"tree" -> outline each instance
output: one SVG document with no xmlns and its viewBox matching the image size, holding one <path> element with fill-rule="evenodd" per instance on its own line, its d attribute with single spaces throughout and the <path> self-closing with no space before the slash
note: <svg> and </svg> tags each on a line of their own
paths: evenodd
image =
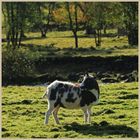
<svg viewBox="0 0 140 140">
<path fill-rule="evenodd" d="M 112 5 L 112 10 L 113 8 L 112 12 L 109 12 L 112 14 L 109 14 L 111 18 L 110 22 L 112 22 L 117 28 L 119 32 L 119 29 L 125 29 L 127 33 L 126 32 L 128 39 L 128 43 L 131 45 L 137 45 L 138 43 L 138 2 L 118 2 L 110 4 Z"/>
<path fill-rule="evenodd" d="M 85 19 L 84 15 L 80 8 L 78 4 L 78 2 L 64 2 L 66 3 L 61 3 L 58 8 L 53 11 L 53 15 L 55 22 L 58 22 L 60 24 L 66 24 L 68 25 L 70 30 L 72 31 L 75 41 L 75 48 L 78 48 L 78 37 L 77 33 L 79 29 L 79 24 L 83 23 L 83 22 Z"/>
<path fill-rule="evenodd" d="M 34 3 L 34 11 L 35 13 L 33 19 L 34 17 L 34 21 L 33 26 L 37 28 L 39 28 L 39 29 L 41 33 L 41 37 L 46 37 L 46 34 L 49 28 L 50 23 L 52 20 L 52 12 L 55 7 L 55 2 L 46 2 L 48 3 L 40 2 L 36 2 L 38 3 Z"/>
<path fill-rule="evenodd" d="M 87 30 L 92 31 L 92 29 L 94 34 L 95 40 L 95 42 L 96 46 L 100 46 L 101 44 L 101 30 L 104 28 L 102 27 L 106 27 L 103 25 L 106 25 L 106 20 L 105 22 L 106 18 L 105 16 L 106 14 L 106 10 L 108 6 L 107 3 L 103 2 L 91 2 L 93 3 L 89 2 L 91 3 L 87 2 L 83 2 L 85 3 L 79 3 L 79 5 L 84 14 L 85 18 L 86 16 L 86 21 L 85 26 Z"/>
<path fill-rule="evenodd" d="M 26 12 L 25 12 L 27 7 L 26 3 L 22 2 L 23 3 L 15 2 L 4 2 L 2 7 L 2 11 L 4 16 L 4 21 L 6 26 L 5 27 L 7 43 L 8 48 L 10 45 L 14 49 L 18 47 L 20 47 L 22 38 L 23 36 L 24 29 L 27 16 L 26 18 Z"/>
<path fill-rule="evenodd" d="M 77 8 L 77 4 L 75 1 L 75 3 L 71 3 L 72 4 L 73 4 L 74 8 L 74 20 L 72 20 L 72 13 L 70 7 L 70 3 L 68 3 L 66 3 L 66 7 L 68 14 L 69 19 L 70 29 L 72 30 L 75 40 L 75 48 L 78 48 L 78 38 L 77 34 L 78 28 L 77 13 L 78 11 L 77 10 L 78 6 Z"/>
<path fill-rule="evenodd" d="M 127 30 L 128 34 L 128 43 L 131 45 L 137 45 L 138 43 L 138 2 L 127 2 L 123 3 L 122 1 L 121 6 L 122 4 L 123 14 L 123 21 Z"/>
</svg>

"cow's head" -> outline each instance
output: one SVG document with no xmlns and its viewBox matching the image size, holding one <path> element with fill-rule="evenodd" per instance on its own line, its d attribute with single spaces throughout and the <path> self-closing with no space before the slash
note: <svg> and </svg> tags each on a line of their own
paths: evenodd
<svg viewBox="0 0 140 140">
<path fill-rule="evenodd" d="M 95 78 L 91 75 L 90 75 L 87 73 L 86 73 L 83 79 L 83 80 L 80 85 L 81 89 L 83 89 L 92 90 L 95 86 Z"/>
</svg>

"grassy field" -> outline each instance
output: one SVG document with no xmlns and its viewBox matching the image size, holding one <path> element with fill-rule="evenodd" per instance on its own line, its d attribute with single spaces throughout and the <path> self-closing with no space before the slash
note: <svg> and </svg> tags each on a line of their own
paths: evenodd
<svg viewBox="0 0 140 140">
<path fill-rule="evenodd" d="M 74 38 L 72 34 L 72 32 L 68 31 L 64 31 L 66 32 L 50 32 L 48 33 L 46 38 L 40 38 L 40 34 L 38 32 L 36 33 L 30 33 L 27 35 L 28 39 L 22 42 L 25 44 L 44 45 L 42 46 L 44 46 L 52 44 L 57 47 L 60 48 L 74 48 L 75 44 L 74 45 L 75 41 Z M 127 38 L 128 37 L 124 36 L 119 38 L 115 37 L 108 37 L 110 38 L 104 37 L 102 39 L 102 48 L 106 48 L 107 47 L 111 48 L 115 46 L 119 46 L 128 45 Z M 82 32 L 81 30 L 79 34 L 79 40 L 78 38 L 79 43 L 79 47 L 85 48 L 93 46 L 95 46 L 95 42 L 94 38 L 89 36 L 85 36 Z"/>
<path fill-rule="evenodd" d="M 44 115 L 46 110 L 47 104 L 47 100 L 40 99 L 43 94 L 45 87 L 39 86 L 10 86 L 1 88 L 3 92 L 2 97 L 2 137 L 7 137 L 12 138 L 16 137 L 31 138 L 59 138 L 57 137 L 66 138 L 122 138 L 131 137 L 135 138 L 138 137 L 138 82 L 131 82 L 133 83 L 105 84 L 100 84 L 101 92 L 100 103 L 92 108 L 93 113 L 92 118 L 92 124 L 83 124 L 83 115 L 81 110 L 72 110 L 60 109 L 59 113 L 59 117 L 61 124 L 59 125 L 54 124 L 54 121 L 52 117 L 50 118 L 49 125 L 44 125 Z"/>
<path fill-rule="evenodd" d="M 101 47 L 95 47 L 95 41 L 94 37 L 85 35 L 83 31 L 79 31 L 78 34 L 78 39 L 79 49 L 75 49 L 75 40 L 71 31 L 54 31 L 52 32 L 48 32 L 46 35 L 48 36 L 45 38 L 41 38 L 40 32 L 31 32 L 27 34 L 26 35 L 27 39 L 26 37 L 22 42 L 21 52 L 22 51 L 29 52 L 30 56 L 37 57 L 54 57 L 54 56 L 58 57 L 73 56 L 71 57 L 80 56 L 84 57 L 93 56 L 109 57 L 112 56 L 134 56 L 138 55 L 138 47 L 136 46 L 132 46 L 128 45 L 128 40 L 126 36 L 114 37 L 102 37 Z M 116 34 L 116 29 L 107 30 L 108 35 L 109 34 Z M 5 42 L 2 45 L 5 46 Z M 5 51 L 4 46 L 3 48 Z M 4 34 L 3 37 L 4 39 Z"/>
<path fill-rule="evenodd" d="M 51 32 L 48 32 L 46 38 L 40 38 L 40 34 L 39 32 L 33 33 L 28 33 L 26 36 L 28 37 L 22 43 L 26 45 L 27 46 L 31 44 L 35 46 L 38 45 L 36 48 L 40 53 L 40 55 L 57 56 L 57 57 L 62 56 L 60 57 L 67 56 L 80 56 L 84 57 L 91 56 L 100 56 L 104 57 L 111 56 L 118 56 L 122 55 L 129 56 L 138 55 L 138 52 L 137 47 L 132 47 L 128 45 L 128 40 L 126 36 L 121 36 L 120 38 L 114 37 L 102 37 L 102 45 L 99 47 L 95 47 L 95 39 L 91 36 L 86 36 L 83 31 L 79 31 L 78 34 L 78 39 L 79 49 L 77 50 L 74 49 L 75 44 L 75 40 L 71 31 L 55 31 Z M 108 30 L 107 33 L 111 33 L 112 34 L 116 32 L 115 30 Z M 44 46 L 42 47 L 37 47 L 39 46 Z M 49 46 L 49 50 L 48 48 L 47 46 Z M 52 50 L 50 49 L 53 48 Z"/>
<path fill-rule="evenodd" d="M 60 125 L 55 125 L 52 117 L 50 118 L 49 125 L 44 125 L 45 113 L 47 109 L 47 100 L 40 99 L 45 91 L 45 87 L 41 86 L 8 86 L 2 88 L 2 137 L 4 138 L 8 137 L 9 138 L 53 138 L 125 138 L 130 137 L 134 138 L 138 137 L 138 82 L 134 82 L 130 83 L 124 83 L 104 84 L 100 84 L 101 92 L 100 103 L 92 108 L 93 113 L 92 116 L 92 124 L 83 124 L 83 114 L 81 110 L 68 110 L 61 108 L 58 115 L 61 123 Z M 27 54 L 27 58 L 33 61 L 40 60 L 40 62 L 47 62 L 47 57 L 72 57 L 79 56 L 83 57 L 92 56 L 92 57 L 97 56 L 105 57 L 112 56 L 138 56 L 138 50 L 137 46 L 129 46 L 127 42 L 127 36 L 121 36 L 120 38 L 114 37 L 102 37 L 102 46 L 96 48 L 94 42 L 94 37 L 85 36 L 82 31 L 78 32 L 79 40 L 79 49 L 74 49 L 74 39 L 71 32 L 67 31 L 64 32 L 51 32 L 47 33 L 47 38 L 40 38 L 40 33 L 30 33 L 26 34 L 27 36 L 22 43 L 22 47 L 17 50 Z M 52 70 L 50 65 L 46 65 L 47 70 L 41 67 L 44 71 L 42 72 L 46 73 L 49 68 L 51 69 L 50 73 L 52 74 L 54 70 L 59 69 L 64 67 L 66 72 L 66 67 L 72 71 L 74 71 L 73 67 L 69 67 L 69 64 L 62 66 L 58 66 L 53 69 Z M 8 56 L 9 54 L 4 44 L 3 47 L 3 52 L 7 52 L 5 56 Z M 110 29 L 109 33 L 116 33 L 116 31 Z M 87 69 L 90 67 L 87 65 L 83 66 Z M 81 65 L 79 70 L 82 71 Z M 67 72 L 63 73 L 63 77 Z M 79 65 L 74 65 L 77 67 Z"/>
</svg>

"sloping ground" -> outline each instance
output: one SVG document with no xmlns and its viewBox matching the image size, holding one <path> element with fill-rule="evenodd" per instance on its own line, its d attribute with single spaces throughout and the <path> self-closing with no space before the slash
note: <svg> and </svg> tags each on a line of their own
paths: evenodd
<svg viewBox="0 0 140 140">
<path fill-rule="evenodd" d="M 48 65 L 50 67 L 55 65 L 57 70 L 57 68 L 58 64 L 61 68 L 62 65 L 62 67 L 66 65 L 72 66 L 77 65 L 82 67 L 83 65 L 87 65 L 91 66 L 96 73 L 97 70 L 108 71 L 106 70 L 117 71 L 130 71 L 138 69 L 138 56 L 116 56 L 112 57 L 105 57 L 107 58 L 101 57 L 45 57 L 47 58 L 43 57 L 41 58 L 34 63 L 36 63 L 36 67 L 41 71 L 41 68 L 43 72 L 44 70 L 43 71 L 42 67 L 46 69 L 46 68 L 49 69 Z M 79 68 L 78 66 L 77 70 Z M 71 66 L 70 68 L 72 68 Z M 66 69 L 67 71 L 67 68 Z M 85 70 L 86 72 L 86 69 Z M 87 70 L 88 72 L 88 69 Z"/>
<path fill-rule="evenodd" d="M 104 84 L 100 84 L 100 103 L 92 108 L 93 113 L 91 119 L 91 124 L 83 124 L 83 115 L 81 110 L 69 110 L 61 108 L 58 114 L 61 124 L 57 125 L 54 124 L 54 120 L 51 115 L 48 125 L 44 125 L 44 121 L 47 104 L 47 101 L 40 99 L 47 87 L 33 86 L 13 86 L 3 87 L 2 90 L 3 94 L 2 95 L 2 137 L 5 138 L 138 138 L 138 82 L 133 82 L 131 83 L 126 83 Z"/>
<path fill-rule="evenodd" d="M 95 76 L 98 80 L 99 80 L 103 79 L 101 78 L 112 77 L 119 80 L 115 82 L 120 82 L 120 78 L 121 76 L 123 80 L 127 80 L 130 75 L 133 75 L 133 71 L 135 76 L 136 77 L 133 77 L 131 81 L 137 81 L 138 73 L 137 75 L 138 67 L 138 56 L 125 56 L 103 57 L 54 57 L 50 57 L 44 56 L 34 61 L 36 69 L 35 75 L 31 75 L 30 77 L 19 77 L 16 79 L 12 79 L 12 81 L 8 81 L 4 79 L 3 80 L 3 85 L 14 84 L 23 85 L 28 84 L 26 85 L 38 84 L 42 84 L 47 82 L 51 82 L 56 79 L 61 80 L 68 80 L 76 82 L 81 78 L 79 77 L 85 73 L 83 72 L 89 72 Z M 110 76 L 108 75 L 113 74 Z"/>
</svg>

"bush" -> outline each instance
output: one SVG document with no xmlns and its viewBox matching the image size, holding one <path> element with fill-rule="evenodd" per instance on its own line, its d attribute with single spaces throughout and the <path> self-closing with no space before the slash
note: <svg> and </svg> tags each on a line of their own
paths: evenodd
<svg viewBox="0 0 140 140">
<path fill-rule="evenodd" d="M 28 76 L 32 74 L 33 72 L 34 66 L 33 61 L 32 63 L 29 57 L 30 56 L 29 53 L 21 51 L 22 50 L 15 50 L 7 49 L 2 52 L 2 73 L 3 83 L 11 83 L 12 81 L 20 79 Z"/>
</svg>

